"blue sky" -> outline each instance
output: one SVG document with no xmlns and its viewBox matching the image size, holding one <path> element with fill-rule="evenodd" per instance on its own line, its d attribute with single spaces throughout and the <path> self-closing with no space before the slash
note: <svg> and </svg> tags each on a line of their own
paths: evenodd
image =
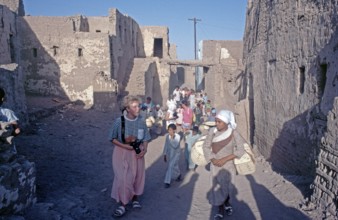
<svg viewBox="0 0 338 220">
<path fill-rule="evenodd" d="M 177 55 L 179 59 L 194 59 L 194 29 L 193 22 L 188 20 L 195 17 L 202 20 L 197 23 L 196 34 L 197 32 L 197 42 L 204 40 L 242 40 L 244 31 L 247 0 L 95 0 L 24 0 L 26 15 L 37 16 L 68 16 L 81 14 L 87 16 L 107 16 L 109 8 L 117 8 L 122 14 L 127 14 L 135 20 L 140 26 L 167 26 L 169 29 L 169 43 L 177 45 Z"/>
</svg>

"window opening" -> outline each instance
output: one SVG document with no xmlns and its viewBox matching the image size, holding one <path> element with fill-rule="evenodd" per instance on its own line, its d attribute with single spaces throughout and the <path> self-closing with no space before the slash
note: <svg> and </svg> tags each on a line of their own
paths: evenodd
<svg viewBox="0 0 338 220">
<path fill-rule="evenodd" d="M 122 29 L 120 24 L 119 26 L 119 36 L 122 41 Z"/>
<path fill-rule="evenodd" d="M 37 55 L 37 48 L 33 48 L 32 52 L 33 50 L 33 57 L 35 57 L 36 59 Z"/>
<path fill-rule="evenodd" d="M 124 32 L 124 41 L 126 44 L 127 40 L 127 29 L 125 27 Z"/>
<path fill-rule="evenodd" d="M 82 57 L 83 55 L 83 49 L 82 48 L 78 48 L 78 57 Z"/>
<path fill-rule="evenodd" d="M 303 66 L 299 68 L 299 93 L 302 94 L 304 93 L 305 77 L 305 67 Z"/>
<path fill-rule="evenodd" d="M 323 96 L 326 84 L 327 74 L 327 64 L 321 64 L 320 67 L 320 74 L 318 80 L 318 93 L 320 99 Z"/>
<path fill-rule="evenodd" d="M 10 34 L 9 37 L 9 46 L 10 52 L 11 62 L 14 63 L 15 61 L 15 53 L 14 42 L 14 38 L 13 34 Z"/>
</svg>

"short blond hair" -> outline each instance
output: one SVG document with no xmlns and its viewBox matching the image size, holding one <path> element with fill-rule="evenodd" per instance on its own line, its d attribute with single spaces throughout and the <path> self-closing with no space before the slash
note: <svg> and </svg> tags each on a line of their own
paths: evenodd
<svg viewBox="0 0 338 220">
<path fill-rule="evenodd" d="M 125 96 L 123 99 L 122 104 L 121 108 L 122 106 L 122 109 L 125 109 L 130 106 L 131 103 L 136 102 L 141 103 L 140 97 L 139 99 L 137 96 L 131 95 L 127 95 L 129 96 Z"/>
</svg>

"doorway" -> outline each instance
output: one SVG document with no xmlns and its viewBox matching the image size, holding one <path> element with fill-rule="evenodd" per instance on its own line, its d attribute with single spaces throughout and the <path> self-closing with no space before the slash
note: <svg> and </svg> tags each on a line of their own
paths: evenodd
<svg viewBox="0 0 338 220">
<path fill-rule="evenodd" d="M 155 38 L 154 41 L 154 57 L 163 58 L 163 39 L 161 38 Z"/>
</svg>

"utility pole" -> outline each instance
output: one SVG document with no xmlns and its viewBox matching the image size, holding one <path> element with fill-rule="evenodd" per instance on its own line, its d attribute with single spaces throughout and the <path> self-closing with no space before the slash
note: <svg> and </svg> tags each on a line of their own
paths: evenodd
<svg viewBox="0 0 338 220">
<path fill-rule="evenodd" d="M 195 18 L 189 19 L 187 19 L 194 22 L 194 48 L 195 56 L 195 60 L 197 60 L 197 50 L 196 33 L 196 25 L 198 21 L 201 21 L 201 19 L 198 19 L 194 17 Z M 198 68 L 196 65 L 195 70 L 195 90 L 198 89 L 200 82 L 200 77 L 198 72 Z"/>
<path fill-rule="evenodd" d="M 201 21 L 201 19 L 193 18 L 191 19 L 187 19 L 194 22 L 194 44 L 195 56 L 195 60 L 197 60 L 197 50 L 196 35 L 196 25 L 198 21 Z"/>
</svg>

